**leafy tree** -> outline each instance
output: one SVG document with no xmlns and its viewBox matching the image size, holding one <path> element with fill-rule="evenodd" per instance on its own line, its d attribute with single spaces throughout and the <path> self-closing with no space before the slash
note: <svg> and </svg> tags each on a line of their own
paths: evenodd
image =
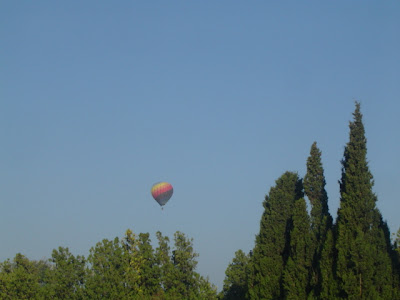
<svg viewBox="0 0 400 300">
<path fill-rule="evenodd" d="M 325 189 L 326 182 L 325 180 L 324 171 L 321 160 L 321 151 L 318 149 L 316 141 L 311 145 L 310 155 L 307 160 L 307 171 L 304 180 L 304 191 L 310 202 L 311 206 L 311 225 L 312 231 L 310 247 L 310 251 L 312 254 L 312 270 L 310 276 L 310 283 L 313 290 L 313 294 L 317 296 L 320 294 L 321 286 L 321 268 L 320 264 L 323 246 L 325 242 L 328 230 L 330 230 L 332 226 L 332 218 L 329 212 L 327 193 Z"/>
<path fill-rule="evenodd" d="M 169 237 L 163 237 L 161 233 L 157 232 L 157 238 L 159 243 L 155 255 L 157 263 L 159 267 L 160 281 L 163 290 L 156 292 L 155 299 L 177 300 L 184 299 L 208 299 L 212 300 L 217 298 L 216 287 L 209 282 L 208 278 L 203 277 L 195 271 L 197 264 L 197 260 L 198 254 L 194 252 L 193 245 L 193 239 L 189 239 L 181 232 L 177 231 L 174 235 L 174 249 L 172 252 L 172 257 L 170 256 Z"/>
<path fill-rule="evenodd" d="M 153 297 L 162 297 L 162 291 L 160 279 L 160 271 L 159 264 L 151 243 L 150 237 L 148 233 L 140 233 L 138 236 L 128 229 L 122 242 L 124 267 L 125 267 L 124 280 L 128 296 L 133 299 L 149 299 Z"/>
<path fill-rule="evenodd" d="M 154 251 L 152 247 L 149 233 L 140 233 L 139 236 L 137 248 L 137 256 L 140 257 L 141 265 L 139 266 L 140 270 L 140 275 L 138 285 L 140 286 L 140 290 L 144 291 L 144 295 L 152 295 L 156 294 L 161 290 L 160 281 L 160 270 L 155 257 Z"/>
<path fill-rule="evenodd" d="M 160 283 L 165 293 L 169 293 L 174 287 L 174 281 L 173 277 L 174 273 L 174 266 L 171 259 L 171 252 L 169 244 L 169 238 L 163 236 L 161 232 L 158 231 L 156 234 L 158 241 L 158 246 L 156 249 L 156 254 L 155 254 L 158 267 L 160 271 Z"/>
<path fill-rule="evenodd" d="M 295 201 L 303 197 L 303 189 L 302 182 L 296 173 L 286 172 L 276 181 L 276 186 L 271 188 L 263 203 L 264 209 L 260 224 L 260 230 L 257 236 L 249 270 L 248 294 L 248 298 L 253 299 L 278 299 L 283 297 L 283 293 L 282 280 L 283 270 L 289 255 L 289 231 L 291 227 L 291 218 Z"/>
<path fill-rule="evenodd" d="M 141 284 L 141 280 L 143 276 L 143 272 L 142 267 L 144 262 L 144 258 L 140 254 L 138 248 L 140 242 L 136 234 L 135 234 L 129 229 L 125 232 L 125 237 L 121 243 L 123 252 L 122 256 L 124 272 L 124 284 L 127 290 L 127 294 L 131 297 L 137 296 L 144 297 L 144 292 L 143 288 Z"/>
<path fill-rule="evenodd" d="M 226 277 L 225 276 L 224 284 L 222 292 L 222 299 L 237 300 L 245 299 L 247 291 L 248 273 L 248 266 L 250 258 L 250 255 L 246 255 L 242 250 L 235 251 L 235 256 L 232 261 L 229 265 L 225 273 Z"/>
<path fill-rule="evenodd" d="M 197 260 L 198 254 L 194 252 L 193 245 L 193 239 L 189 239 L 181 232 L 177 231 L 174 235 L 174 249 L 172 253 L 172 261 L 174 265 L 174 290 L 185 299 L 194 299 L 196 295 L 195 291 L 197 290 L 195 273 L 195 269 L 197 265 Z"/>
<path fill-rule="evenodd" d="M 42 261 L 31 261 L 19 252 L 14 258 L 12 262 L 8 260 L 0 264 L 0 299 L 44 299 L 45 293 L 42 287 L 44 283 L 44 275 L 48 267 L 48 264 Z"/>
<path fill-rule="evenodd" d="M 128 294 L 128 288 L 125 280 L 125 273 L 128 267 L 124 259 L 124 253 L 118 238 L 117 237 L 113 240 L 102 239 L 104 241 L 96 243 L 96 246 L 91 248 L 88 260 L 90 266 L 87 270 L 87 278 L 85 286 L 86 298 L 93 299 L 124 299 Z"/>
<path fill-rule="evenodd" d="M 205 299 L 210 300 L 216 300 L 218 299 L 217 294 L 217 287 L 210 282 L 208 277 L 206 278 L 197 273 L 196 272 L 196 277 L 198 288 L 198 294 L 196 298 L 196 299 L 201 300 Z"/>
<path fill-rule="evenodd" d="M 171 256 L 168 237 L 163 237 L 161 233 L 157 231 L 158 248 L 154 250 L 148 233 L 142 233 L 135 235 L 129 228 L 121 241 L 117 236 L 114 240 L 103 240 L 90 249 L 90 253 L 87 260 L 82 256 L 75 256 L 70 253 L 68 248 L 60 247 L 52 252 L 52 258 L 48 261 L 30 261 L 23 255 L 17 254 L 13 261 L 7 260 L 0 264 L 0 299 L 117 299 L 150 300 L 176 300 L 185 299 L 190 300 L 217 299 L 216 287 L 210 283 L 208 279 L 195 272 L 198 254 L 193 250 L 193 239 L 189 239 L 179 231 L 174 234 L 174 249 Z"/>
<path fill-rule="evenodd" d="M 295 202 L 292 220 L 292 229 L 290 232 L 290 242 L 289 257 L 284 270 L 283 279 L 283 285 L 286 299 L 306 299 L 309 291 L 309 274 L 312 262 L 312 254 L 310 251 L 311 238 L 310 229 L 310 219 L 307 211 L 305 199 L 303 197 Z"/>
<path fill-rule="evenodd" d="M 84 256 L 75 256 L 71 254 L 68 248 L 59 247 L 58 250 L 53 249 L 51 261 L 53 264 L 53 268 L 49 269 L 47 273 L 47 282 L 46 286 L 47 294 L 53 299 L 80 299 L 84 296 L 82 295 L 85 276 L 85 268 L 86 262 Z"/>
<path fill-rule="evenodd" d="M 350 138 L 345 148 L 342 164 L 342 175 L 340 183 L 340 207 L 338 211 L 337 226 L 337 242 L 336 246 L 338 255 L 337 266 L 337 276 L 339 280 L 341 297 L 351 299 L 355 298 L 370 299 L 392 299 L 392 275 L 390 255 L 387 248 L 381 215 L 376 206 L 377 199 L 372 190 L 373 184 L 373 177 L 369 170 L 366 157 L 367 151 L 365 133 L 360 110 L 360 104 L 356 103 L 353 122 L 350 122 Z M 388 266 L 383 268 L 380 266 Z"/>
</svg>

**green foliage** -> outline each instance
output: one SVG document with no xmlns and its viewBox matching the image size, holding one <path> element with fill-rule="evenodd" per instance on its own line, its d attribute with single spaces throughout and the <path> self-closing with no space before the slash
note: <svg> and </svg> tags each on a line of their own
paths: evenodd
<svg viewBox="0 0 400 300">
<path fill-rule="evenodd" d="M 217 287 L 210 282 L 208 277 L 206 278 L 205 278 L 197 273 L 196 272 L 195 278 L 196 276 L 197 284 L 198 288 L 197 295 L 194 299 L 203 300 L 203 299 L 212 300 L 216 300 L 218 299 L 217 294 Z"/>
<path fill-rule="evenodd" d="M 256 241 L 249 269 L 248 298 L 253 299 L 276 299 L 282 297 L 283 293 L 282 278 L 284 267 L 289 256 L 289 232 L 291 228 L 291 220 L 294 204 L 299 199 L 303 196 L 303 189 L 302 182 L 296 173 L 286 172 L 276 181 L 276 185 L 270 189 L 269 195 L 266 196 L 263 205 L 265 209 L 261 219 L 259 233 L 256 237 Z"/>
<path fill-rule="evenodd" d="M 197 263 L 196 258 L 199 255 L 193 251 L 193 239 L 187 239 L 184 234 L 178 231 L 174 235 L 175 249 L 172 253 L 172 260 L 174 267 L 174 280 L 173 289 L 181 296 L 186 299 L 193 299 L 196 294 L 195 292 L 197 288 L 196 285 L 195 270 Z"/>
<path fill-rule="evenodd" d="M 399 228 L 396 234 L 395 240 L 394 243 L 394 248 L 398 255 L 400 256 L 400 228 Z"/>
<path fill-rule="evenodd" d="M 124 251 L 117 237 L 113 240 L 102 239 L 104 241 L 96 243 L 96 246 L 91 248 L 88 260 L 89 264 L 87 269 L 85 289 L 85 294 L 87 298 L 94 299 L 122 299 L 129 294 L 126 287 L 125 274 L 127 268 L 126 261 L 124 261 Z"/>
<path fill-rule="evenodd" d="M 45 261 L 31 261 L 22 254 L 18 253 L 13 260 L 14 261 L 7 260 L 0 264 L 0 299 L 44 299 L 45 293 L 43 286 L 45 282 L 46 272 L 50 267 Z"/>
<path fill-rule="evenodd" d="M 310 155 L 307 160 L 307 171 L 304 180 L 304 191 L 310 202 L 311 206 L 311 228 L 312 230 L 309 250 L 312 256 L 312 261 L 310 277 L 310 284 L 314 295 L 317 296 L 321 293 L 322 278 L 320 261 L 321 263 L 322 250 L 326 239 L 327 233 L 332 228 L 332 218 L 329 212 L 328 203 L 328 197 L 325 188 L 326 183 L 321 158 L 321 151 L 318 149 L 316 141 L 311 145 Z"/>
<path fill-rule="evenodd" d="M 341 197 L 337 223 L 337 270 L 336 274 L 339 281 L 339 295 L 344 298 L 379 299 L 392 299 L 392 291 L 392 266 L 388 246 L 388 242 L 380 213 L 376 206 L 377 199 L 372 190 L 373 184 L 373 177 L 369 170 L 366 157 L 367 151 L 365 134 L 360 109 L 360 104 L 356 103 L 353 122 L 350 122 L 350 138 L 345 148 L 342 164 L 342 177 L 340 183 L 340 191 Z"/>
<path fill-rule="evenodd" d="M 321 276 L 320 285 L 320 289 L 318 295 L 320 299 L 336 299 L 338 294 L 338 290 L 337 281 L 335 276 L 336 270 L 337 252 L 335 246 L 334 232 L 335 228 L 333 228 L 328 230 L 321 254 L 320 267 Z"/>
<path fill-rule="evenodd" d="M 392 254 L 393 268 L 393 274 L 394 272 L 393 281 L 393 288 L 395 292 L 394 297 L 396 299 L 400 299 L 400 228 L 399 228 L 396 235 L 394 242 Z"/>
<path fill-rule="evenodd" d="M 306 299 L 309 291 L 309 275 L 312 262 L 312 254 L 310 251 L 311 240 L 310 225 L 310 220 L 307 212 L 305 199 L 301 198 L 295 202 L 292 219 L 292 228 L 290 232 L 290 242 L 289 257 L 284 270 L 283 279 L 284 294 L 286 299 Z"/>
<path fill-rule="evenodd" d="M 222 292 L 222 299 L 239 300 L 244 299 L 246 295 L 247 291 L 248 273 L 248 266 L 250 258 L 250 255 L 246 255 L 242 250 L 235 251 L 235 256 L 232 261 L 229 265 L 225 273 L 226 275 Z"/>
<path fill-rule="evenodd" d="M 177 300 L 186 299 L 190 300 L 217 299 L 216 287 L 195 271 L 198 255 L 193 248 L 193 240 L 187 238 L 182 232 L 176 232 L 174 236 L 174 250 L 170 252 L 169 239 L 157 231 L 158 247 L 154 250 L 148 233 L 134 234 L 131 230 L 127 230 L 123 239 L 103 240 L 90 249 L 90 253 L 87 260 L 82 256 L 75 256 L 70 253 L 68 248 L 59 247 L 52 252 L 52 258 L 48 261 L 31 261 L 21 254 L 17 254 L 13 261 L 7 260 L 0 264 L 0 299 L 104 299 Z"/>
<path fill-rule="evenodd" d="M 305 194 L 310 201 L 311 205 L 311 212 L 312 228 L 316 231 L 322 230 L 321 226 L 323 226 L 322 219 L 325 216 L 329 216 L 328 201 L 327 194 L 325 188 L 326 183 L 324 175 L 324 172 L 321 160 L 321 151 L 318 149 L 316 141 L 311 145 L 310 155 L 307 160 L 307 172 L 304 178 L 304 188 Z"/>
<path fill-rule="evenodd" d="M 140 233 L 139 235 L 137 248 L 136 251 L 136 257 L 140 259 L 140 266 L 138 266 L 140 277 L 138 281 L 139 286 L 141 291 L 145 294 L 152 295 L 157 293 L 161 288 L 160 283 L 160 272 L 153 249 L 150 243 L 151 242 L 150 238 L 149 233 Z"/>
<path fill-rule="evenodd" d="M 307 172 L 304 179 L 304 191 L 311 204 L 310 219 L 307 213 L 300 189 L 292 186 L 300 186 L 289 179 L 291 173 L 287 172 L 278 179 L 275 186 L 266 197 L 264 204 L 264 211 L 260 223 L 260 231 L 256 238 L 253 256 L 250 258 L 246 298 L 252 299 L 400 299 L 400 230 L 393 246 L 390 240 L 390 232 L 379 211 L 376 207 L 377 198 L 373 192 L 373 177 L 369 170 L 366 157 L 367 151 L 365 134 L 360 109 L 360 103 L 356 103 L 353 122 L 350 122 L 350 138 L 345 148 L 342 164 L 342 177 L 340 182 L 340 207 L 335 225 L 328 209 L 328 199 L 325 187 L 325 179 L 321 161 L 321 153 L 314 142 L 307 161 Z M 233 285 L 235 272 L 230 264 L 226 273 L 227 286 Z M 230 290 L 226 287 L 220 298 L 227 299 L 236 299 L 226 292 Z M 300 191 L 291 194 L 293 190 Z M 298 178 L 294 181 L 302 182 Z"/>
<path fill-rule="evenodd" d="M 158 231 L 156 234 L 158 241 L 158 246 L 155 255 L 160 274 L 159 273 L 160 279 L 160 284 L 166 294 L 173 290 L 174 286 L 174 277 L 173 279 L 174 271 L 174 266 L 171 260 L 171 252 L 169 244 L 169 238 L 163 236 L 161 232 Z"/>
<path fill-rule="evenodd" d="M 54 249 L 50 261 L 53 264 L 51 269 L 48 269 L 47 276 L 47 283 L 46 285 L 47 295 L 52 297 L 54 299 L 81 299 L 83 295 L 83 290 L 85 275 L 85 266 L 86 262 L 84 256 L 78 256 L 76 257 L 70 253 L 68 248 L 59 247 L 58 250 Z"/>
</svg>

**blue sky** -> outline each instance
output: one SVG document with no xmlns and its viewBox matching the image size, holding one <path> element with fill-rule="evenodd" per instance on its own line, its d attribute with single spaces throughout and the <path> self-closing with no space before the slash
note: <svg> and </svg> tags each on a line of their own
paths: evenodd
<svg viewBox="0 0 400 300">
<path fill-rule="evenodd" d="M 104 238 L 121 237 L 129 227 L 135 232 L 149 232 L 154 240 L 158 230 L 172 239 L 174 231 L 180 230 L 194 239 L 195 250 L 200 254 L 198 271 L 221 288 L 226 268 L 238 249 L 249 251 L 258 232 L 264 196 L 282 173 L 289 169 L 304 177 L 306 160 L 312 143 L 316 140 L 321 150 L 331 213 L 335 216 L 339 203 L 340 162 L 348 136 L 348 123 L 352 118 L 355 99 L 361 102 L 368 143 L 368 160 L 375 182 L 374 190 L 378 197 L 378 206 L 393 232 L 400 228 L 398 187 L 400 183 L 400 83 L 400 1 L 252 1 L 116 1 L 1 1 L 0 6 L 0 162 L 0 260 L 13 257 L 18 251 L 33 259 L 49 258 L 54 247 L 67 246 L 73 253 L 87 256 L 91 247 Z M 169 181 L 174 187 L 174 195 L 162 212 L 150 194 L 151 185 L 159 181 Z"/>
</svg>

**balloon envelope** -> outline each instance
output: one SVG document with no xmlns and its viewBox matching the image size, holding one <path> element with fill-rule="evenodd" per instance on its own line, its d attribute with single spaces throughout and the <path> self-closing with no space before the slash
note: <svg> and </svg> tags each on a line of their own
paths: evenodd
<svg viewBox="0 0 400 300">
<path fill-rule="evenodd" d="M 165 205 L 171 197 L 173 193 L 173 189 L 172 185 L 166 182 L 160 182 L 155 184 L 154 184 L 151 189 L 151 193 L 153 197 L 159 204 L 161 206 Z"/>
</svg>

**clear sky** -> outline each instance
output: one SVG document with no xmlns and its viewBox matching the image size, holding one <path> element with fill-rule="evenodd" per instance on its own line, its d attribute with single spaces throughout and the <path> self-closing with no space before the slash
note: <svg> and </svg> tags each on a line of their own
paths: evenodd
<svg viewBox="0 0 400 300">
<path fill-rule="evenodd" d="M 6 1 L 2 0 L 0 7 L 0 262 L 20 252 L 32 259 L 49 258 L 53 249 L 59 246 L 69 247 L 73 254 L 87 256 L 91 247 L 104 238 L 122 237 L 129 227 L 136 233 L 149 232 L 154 242 L 157 230 L 171 238 L 178 229 L 194 239 L 194 248 L 200 255 L 197 270 L 221 288 L 226 268 L 238 249 L 249 251 L 258 232 L 264 197 L 279 176 L 287 170 L 297 172 L 303 178 L 311 144 L 316 140 L 322 153 L 331 213 L 335 218 L 339 202 L 340 160 L 346 143 L 355 100 L 360 100 L 366 130 L 369 165 L 375 180 L 374 190 L 378 197 L 378 206 L 393 232 L 400 227 L 399 211 L 400 161 L 400 1 Z M 162 211 L 150 194 L 152 183 L 168 180 L 174 187 L 174 195 Z"/>
</svg>

